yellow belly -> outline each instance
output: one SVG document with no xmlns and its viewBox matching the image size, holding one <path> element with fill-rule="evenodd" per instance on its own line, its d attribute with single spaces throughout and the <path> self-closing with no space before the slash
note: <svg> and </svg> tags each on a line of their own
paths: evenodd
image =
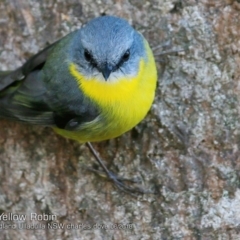
<svg viewBox="0 0 240 240">
<path fill-rule="evenodd" d="M 78 83 L 81 90 L 87 96 L 98 105 L 101 115 L 93 121 L 83 125 L 83 127 L 78 131 L 72 132 L 60 129 L 55 129 L 56 132 L 66 137 L 77 140 L 81 142 L 94 141 L 100 141 L 116 137 L 131 129 L 141 121 L 145 117 L 153 102 L 155 92 L 157 77 L 157 73 L 155 63 L 152 52 L 146 41 L 145 46 L 147 50 L 147 62 L 143 59 L 140 60 L 138 74 L 130 79 L 126 78 L 120 78 L 117 82 L 105 81 L 100 81 L 96 79 L 85 79 L 83 75 L 81 75 L 74 64 L 70 64 L 70 71 Z"/>
</svg>

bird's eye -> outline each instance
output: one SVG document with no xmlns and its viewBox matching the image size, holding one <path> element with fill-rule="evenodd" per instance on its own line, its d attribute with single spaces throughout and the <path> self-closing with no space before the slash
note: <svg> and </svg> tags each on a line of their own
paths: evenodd
<svg viewBox="0 0 240 240">
<path fill-rule="evenodd" d="M 125 63 L 126 60 L 127 62 L 130 56 L 130 52 L 131 51 L 127 50 L 122 57 L 122 59 Z"/>
<path fill-rule="evenodd" d="M 93 60 L 92 56 L 89 51 L 85 50 L 84 52 L 84 56 L 86 60 L 86 61 L 91 62 Z"/>
</svg>

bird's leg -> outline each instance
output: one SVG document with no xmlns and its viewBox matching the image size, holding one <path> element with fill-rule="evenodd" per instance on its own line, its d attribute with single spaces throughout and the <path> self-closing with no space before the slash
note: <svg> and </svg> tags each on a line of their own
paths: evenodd
<svg viewBox="0 0 240 240">
<path fill-rule="evenodd" d="M 133 188 L 128 186 L 123 183 L 123 181 L 126 181 L 137 182 L 132 180 L 122 178 L 117 176 L 112 172 L 108 170 L 108 169 L 105 165 L 102 160 L 97 153 L 90 142 L 86 142 L 87 146 L 99 164 L 102 168 L 105 174 L 108 178 L 110 180 L 114 183 L 117 188 L 123 191 L 131 194 L 134 195 L 134 193 L 139 193 L 143 194 L 145 193 L 149 193 L 149 191 L 145 191 L 144 189 L 137 187 L 138 188 Z M 89 169 L 92 171 L 99 174 L 100 176 L 99 171 L 98 171 L 94 169 Z"/>
</svg>

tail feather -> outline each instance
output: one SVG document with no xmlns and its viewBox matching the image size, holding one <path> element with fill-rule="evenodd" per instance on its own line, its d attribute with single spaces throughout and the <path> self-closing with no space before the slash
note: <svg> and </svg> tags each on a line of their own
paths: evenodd
<svg viewBox="0 0 240 240">
<path fill-rule="evenodd" d="M 39 73 L 44 65 L 48 55 L 51 51 L 55 45 L 55 43 L 53 43 L 35 55 L 30 58 L 23 66 L 13 71 L 0 71 L 0 118 L 5 118 L 13 120 L 25 122 L 33 124 L 46 125 L 54 125 L 53 116 L 53 112 L 49 106 L 46 99 L 46 90 L 43 82 L 39 74 Z"/>
<path fill-rule="evenodd" d="M 34 71 L 28 74 L 28 76 L 22 82 L 20 78 L 21 76 L 20 70 L 17 70 L 12 72 L 0 72 L 0 118 L 6 118 L 12 120 L 31 123 L 31 124 L 44 125 L 53 125 L 53 114 L 46 103 L 44 101 L 45 88 L 41 81 L 38 81 L 38 71 Z"/>
<path fill-rule="evenodd" d="M 18 69 L 14 71 L 0 71 L 0 92 L 12 84 L 17 81 L 19 81 L 24 78 L 24 77 L 21 72 L 21 69 Z"/>
</svg>

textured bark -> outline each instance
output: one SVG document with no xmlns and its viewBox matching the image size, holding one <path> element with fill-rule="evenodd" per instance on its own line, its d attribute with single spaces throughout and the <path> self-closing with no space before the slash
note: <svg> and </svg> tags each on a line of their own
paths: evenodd
<svg viewBox="0 0 240 240">
<path fill-rule="evenodd" d="M 28 0 L 0 0 L 0 70 L 14 69 L 22 64 L 29 57 L 47 45 L 79 27 L 90 19 L 104 13 L 124 17 L 148 39 L 156 54 L 169 49 L 182 49 L 186 51 L 168 55 L 157 56 L 159 72 L 158 87 L 154 104 L 146 119 L 130 132 L 116 139 L 94 144 L 111 170 L 124 177 L 139 179 L 142 186 L 155 193 L 136 197 L 132 197 L 115 189 L 112 184 L 86 170 L 86 166 L 91 167 L 96 163 L 86 147 L 75 142 L 56 135 L 51 129 L 25 125 L 4 120 L 0 120 L 0 213 L 24 214 L 28 218 L 22 222 L 38 229 L 17 229 L 0 229 L 0 239 L 175 239 L 240 239 L 240 203 L 239 176 L 240 164 L 239 151 L 240 125 L 239 121 L 240 81 L 240 1 L 222 0 L 218 1 L 212 0 L 151 0 L 147 1 L 123 0 L 94 1 L 90 0 L 53 1 L 45 0 L 38 1 Z M 55 220 L 30 220 L 31 213 L 37 213 L 38 218 L 44 214 L 57 216 Z M 0 228 L 7 225 L 11 227 L 18 226 L 19 221 L 14 221 L 9 214 L 7 220 L 0 221 Z M 64 223 L 64 228 L 51 229 L 47 223 Z M 111 228 L 116 223 L 126 229 Z M 78 229 L 67 229 L 71 223 Z M 109 227 L 103 230 L 95 224 Z"/>
</svg>

